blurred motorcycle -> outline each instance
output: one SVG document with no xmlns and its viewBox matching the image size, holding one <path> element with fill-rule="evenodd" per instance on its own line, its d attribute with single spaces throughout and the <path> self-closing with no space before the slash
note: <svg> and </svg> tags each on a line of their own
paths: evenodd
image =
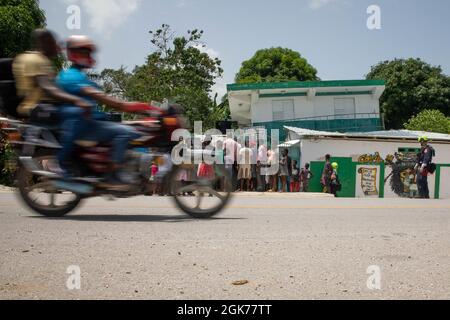
<svg viewBox="0 0 450 320">
<path fill-rule="evenodd" d="M 76 178 L 65 179 L 59 174 L 56 156 L 61 147 L 60 140 L 61 127 L 34 123 L 27 123 L 14 119 L 17 115 L 14 107 L 18 102 L 17 97 L 11 96 L 14 92 L 14 81 L 0 79 L 0 109 L 9 117 L 0 119 L 7 134 L 9 143 L 15 150 L 18 157 L 17 184 L 20 196 L 28 207 L 39 214 L 49 217 L 61 217 L 76 209 L 84 199 L 106 195 L 107 199 L 125 198 L 147 194 L 153 182 L 150 178 L 150 170 L 152 163 L 157 163 L 160 169 L 155 183 L 160 183 L 167 193 L 172 196 L 177 207 L 192 217 L 200 219 L 209 218 L 221 212 L 231 198 L 231 178 L 226 170 L 217 165 L 216 178 L 207 180 L 197 177 L 194 164 L 172 166 L 171 153 L 175 143 L 171 141 L 172 132 L 184 126 L 183 116 L 176 107 L 172 106 L 166 110 L 142 104 L 141 116 L 140 120 L 124 122 L 124 125 L 131 126 L 142 135 L 130 144 L 126 156 L 125 169 L 132 181 L 126 191 L 110 190 L 102 186 L 102 178 L 109 170 L 111 159 L 111 144 L 99 144 L 94 141 L 76 141 L 77 147 L 73 155 L 71 171 Z M 180 183 L 179 177 L 187 173 L 192 177 L 189 181 Z M 217 186 L 224 177 L 225 184 L 218 190 Z M 152 153 L 138 152 L 139 149 L 152 150 Z M 194 197 L 183 197 L 187 193 L 194 195 Z"/>
</svg>

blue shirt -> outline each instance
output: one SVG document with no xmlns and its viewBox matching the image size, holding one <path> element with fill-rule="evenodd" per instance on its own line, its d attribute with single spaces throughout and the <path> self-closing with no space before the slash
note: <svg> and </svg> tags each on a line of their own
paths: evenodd
<svg viewBox="0 0 450 320">
<path fill-rule="evenodd" d="M 96 83 L 92 81 L 88 78 L 87 74 L 78 69 L 72 66 L 71 68 L 61 71 L 58 76 L 56 80 L 58 86 L 68 93 L 77 96 L 81 97 L 87 101 L 92 104 L 92 117 L 95 119 L 105 119 L 105 114 L 100 111 L 95 100 L 89 97 L 85 96 L 81 93 L 82 89 L 88 87 L 92 87 L 97 89 L 101 89 Z"/>
</svg>

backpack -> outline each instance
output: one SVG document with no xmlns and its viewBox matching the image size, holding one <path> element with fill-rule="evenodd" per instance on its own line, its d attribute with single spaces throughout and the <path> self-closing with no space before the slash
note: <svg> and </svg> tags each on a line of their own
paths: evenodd
<svg viewBox="0 0 450 320">
<path fill-rule="evenodd" d="M 434 174 L 436 171 L 437 167 L 435 163 L 431 162 L 428 166 L 427 168 L 429 173 L 432 174 Z M 432 157 L 435 157 L 436 155 L 435 149 L 433 147 L 429 146 L 428 147 L 432 155 Z"/>
<path fill-rule="evenodd" d="M 14 118 L 18 118 L 19 116 L 17 112 L 17 109 L 23 99 L 17 95 L 16 84 L 13 73 L 12 69 L 13 59 L 6 58 L 8 59 L 0 59 L 0 112 Z"/>
<path fill-rule="evenodd" d="M 437 167 L 435 163 L 430 163 L 430 165 L 428 167 L 428 171 L 430 174 L 434 174 L 437 168 Z"/>
<path fill-rule="evenodd" d="M 336 172 L 335 177 L 336 175 L 336 179 L 331 182 L 334 186 L 336 191 L 341 191 L 342 189 L 342 185 L 339 178 L 338 174 Z"/>
</svg>

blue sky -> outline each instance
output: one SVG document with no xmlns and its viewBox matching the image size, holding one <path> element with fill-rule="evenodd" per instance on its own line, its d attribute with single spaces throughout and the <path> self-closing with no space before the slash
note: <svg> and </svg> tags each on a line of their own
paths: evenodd
<svg viewBox="0 0 450 320">
<path fill-rule="evenodd" d="M 98 55 L 98 69 L 126 66 L 131 69 L 136 65 L 142 64 L 152 48 L 148 31 L 156 29 L 164 23 L 169 24 L 178 34 L 194 28 L 205 30 L 204 38 L 209 54 L 220 57 L 225 73 L 223 79 L 219 79 L 215 90 L 221 94 L 225 93 L 225 85 L 234 81 L 234 77 L 243 61 L 250 58 L 258 49 L 279 46 L 290 48 L 300 52 L 318 71 L 319 77 L 324 80 L 363 78 L 369 71 L 371 66 L 382 60 L 409 57 L 419 57 L 434 65 L 440 65 L 446 74 L 450 74 L 450 0 L 280 0 L 276 1 L 258 0 L 93 0 L 40 0 L 41 6 L 46 12 L 48 27 L 57 32 L 61 38 L 74 34 L 86 34 L 92 36 L 98 43 L 101 49 Z M 81 9 L 81 30 L 70 30 L 66 27 L 67 7 L 76 3 Z M 366 11 L 370 5 L 378 5 L 381 10 L 381 30 L 368 30 L 366 22 L 369 16 Z"/>
</svg>

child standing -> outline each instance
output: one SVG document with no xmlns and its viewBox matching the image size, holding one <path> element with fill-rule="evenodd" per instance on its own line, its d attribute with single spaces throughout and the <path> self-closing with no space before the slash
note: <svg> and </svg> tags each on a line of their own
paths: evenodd
<svg viewBox="0 0 450 320">
<path fill-rule="evenodd" d="M 332 162 L 332 168 L 333 170 L 331 176 L 331 192 L 336 198 L 337 196 L 337 192 L 340 191 L 341 191 L 341 185 L 338 174 L 337 169 L 338 171 L 338 163 L 334 162 L 333 164 Z"/>
<path fill-rule="evenodd" d="M 302 188 L 302 192 L 308 192 L 309 184 L 310 179 L 313 178 L 313 175 L 311 171 L 310 172 L 310 167 L 309 163 L 306 163 L 304 168 L 301 170 L 300 177 Z"/>
<path fill-rule="evenodd" d="M 292 171 L 290 179 L 290 188 L 291 192 L 300 192 L 300 174 L 297 160 L 293 160 L 292 165 Z"/>
<path fill-rule="evenodd" d="M 150 193 L 151 195 L 155 195 L 157 192 L 157 183 L 156 178 L 158 171 L 158 167 L 154 161 L 153 160 L 150 170 L 150 178 L 149 180 L 151 184 L 151 188 Z"/>
<path fill-rule="evenodd" d="M 197 175 L 200 179 L 209 180 L 214 180 L 215 176 L 215 169 L 213 164 L 208 164 L 203 160 L 198 167 Z M 204 150 L 211 144 L 212 138 L 210 137 L 206 137 L 205 140 L 202 145 L 202 149 Z"/>
</svg>

